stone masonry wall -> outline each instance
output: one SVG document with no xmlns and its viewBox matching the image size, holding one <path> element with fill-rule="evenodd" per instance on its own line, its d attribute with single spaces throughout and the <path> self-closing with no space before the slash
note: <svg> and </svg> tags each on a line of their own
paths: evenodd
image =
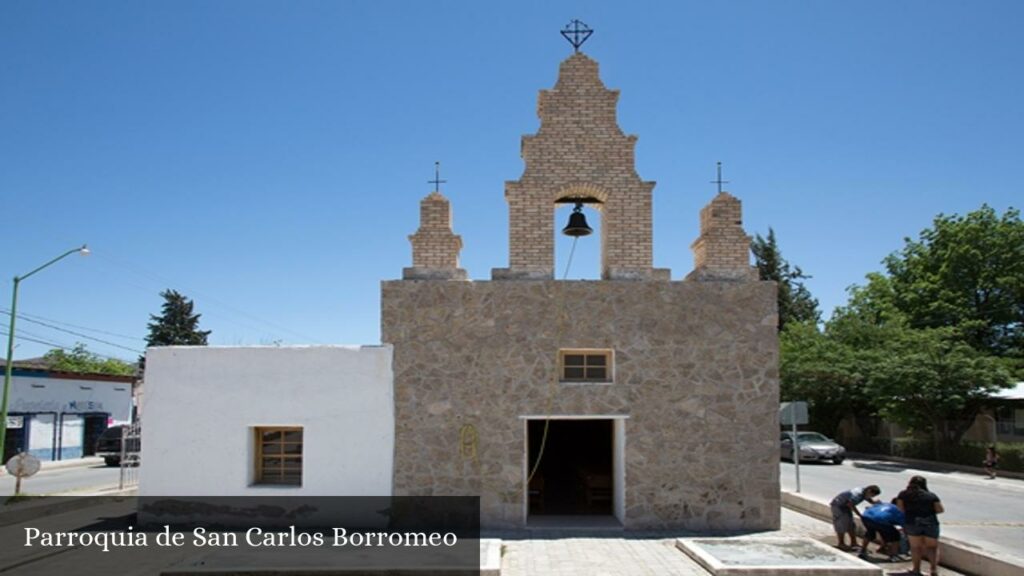
<svg viewBox="0 0 1024 576">
<path fill-rule="evenodd" d="M 775 286 L 769 282 L 604 282 L 600 281 L 436 282 L 405 280 L 382 283 L 382 341 L 394 345 L 395 447 L 395 495 L 481 495 L 483 525 L 488 528 L 523 527 L 524 425 L 521 415 L 629 415 L 625 422 L 625 528 L 630 529 L 774 529 L 779 527 L 778 392 Z M 558 385 L 557 358 L 559 348 L 613 348 L 615 381 L 610 385 Z M 479 439 L 475 458 L 460 452 L 461 432 L 468 423 L 475 426 Z"/>
<path fill-rule="evenodd" d="M 575 54 L 562 62 L 555 88 L 540 92 L 537 112 L 541 122 L 538 133 L 522 137 L 521 153 L 525 166 L 521 179 L 506 182 L 505 193 L 510 212 L 510 269 L 495 269 L 494 278 L 552 278 L 554 271 L 554 239 L 553 212 L 556 200 L 573 196 L 591 196 L 602 203 L 593 205 L 601 211 L 602 278 L 645 279 L 655 276 L 667 280 L 667 273 L 652 272 L 652 210 L 651 193 L 655 183 L 640 180 L 633 165 L 636 136 L 623 134 L 617 123 L 616 108 L 619 91 L 606 89 L 599 77 L 598 64 L 583 54 Z"/>
</svg>

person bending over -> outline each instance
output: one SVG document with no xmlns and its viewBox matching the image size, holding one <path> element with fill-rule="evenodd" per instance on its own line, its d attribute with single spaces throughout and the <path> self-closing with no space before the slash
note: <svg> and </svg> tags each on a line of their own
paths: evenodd
<svg viewBox="0 0 1024 576">
<path fill-rule="evenodd" d="M 865 531 L 860 557 L 864 558 L 868 557 L 868 543 L 875 541 L 877 536 L 882 540 L 877 551 L 888 556 L 891 563 L 901 560 L 898 555 L 901 536 L 899 527 L 904 525 L 905 519 L 903 512 L 895 504 L 896 499 L 893 499 L 893 503 L 878 503 L 866 509 L 861 516 Z"/>
<path fill-rule="evenodd" d="M 834 497 L 830 503 L 834 528 L 837 536 L 838 546 L 841 550 L 850 550 L 856 548 L 856 527 L 853 517 L 855 513 L 859 518 L 861 514 L 856 505 L 864 501 L 874 504 L 874 499 L 882 492 L 876 484 L 863 487 L 850 489 L 843 492 Z M 848 547 L 846 544 L 846 538 L 848 534 L 850 543 Z"/>
</svg>

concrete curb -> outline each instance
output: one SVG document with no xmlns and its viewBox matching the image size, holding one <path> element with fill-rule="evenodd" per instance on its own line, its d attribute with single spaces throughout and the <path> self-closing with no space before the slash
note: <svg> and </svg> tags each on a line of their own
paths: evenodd
<svg viewBox="0 0 1024 576">
<path fill-rule="evenodd" d="M 884 462 L 889 461 L 912 465 L 923 470 L 932 471 L 954 471 L 971 473 L 975 473 L 981 476 L 985 476 L 984 468 L 979 467 L 924 460 L 914 459 L 895 456 L 873 454 L 853 452 L 849 452 L 847 456 L 849 460 L 858 459 L 875 460 Z M 1020 479 L 1024 479 L 1024 473 L 999 469 L 996 476 L 1007 478 Z"/>
<path fill-rule="evenodd" d="M 481 555 L 480 562 L 480 576 L 500 576 L 501 572 L 502 558 L 502 539 L 494 539 L 480 538 Z"/>
<path fill-rule="evenodd" d="M 1019 576 L 1024 573 L 1024 561 L 1017 561 L 993 557 L 989 553 L 969 543 L 943 537 L 940 541 L 942 559 L 941 564 L 968 575 L 987 576 Z M 782 491 L 782 503 L 785 507 L 812 517 L 830 522 L 832 518 L 829 505 L 795 493 Z"/>
<path fill-rule="evenodd" d="M 43 517 L 57 515 L 107 503 L 116 498 L 125 497 L 122 493 L 117 492 L 103 493 L 101 497 L 96 495 L 80 496 L 46 496 L 0 507 L 0 527 L 17 524 Z"/>
<path fill-rule="evenodd" d="M 268 567 L 253 565 L 246 565 L 213 567 L 204 565 L 180 565 L 167 567 L 156 573 L 162 576 L 378 576 L 382 575 L 393 576 L 500 576 L 502 567 L 502 540 L 493 538 L 480 538 L 479 542 L 480 562 L 479 568 L 448 567 L 427 565 L 401 568 L 347 566 L 290 566 Z"/>
</svg>

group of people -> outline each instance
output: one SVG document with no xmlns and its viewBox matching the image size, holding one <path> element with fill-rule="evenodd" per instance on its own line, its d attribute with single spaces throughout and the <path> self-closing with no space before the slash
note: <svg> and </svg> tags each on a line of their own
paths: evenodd
<svg viewBox="0 0 1024 576">
<path fill-rule="evenodd" d="M 833 521 L 839 548 L 848 551 L 858 550 L 854 515 L 860 518 L 865 530 L 863 541 L 859 549 L 859 556 L 867 558 L 869 543 L 877 543 L 879 552 L 888 556 L 890 561 L 900 561 L 902 534 L 906 534 L 912 563 L 912 574 L 919 574 L 922 560 L 927 560 L 931 567 L 930 574 L 938 574 L 939 558 L 938 540 L 940 529 L 937 515 L 944 511 L 941 501 L 936 495 L 928 490 L 926 478 L 914 475 L 909 481 L 907 487 L 888 503 L 876 500 L 882 491 L 877 485 L 864 486 L 841 492 L 830 502 Z M 866 501 L 871 505 L 862 512 L 858 509 L 858 505 Z"/>
</svg>

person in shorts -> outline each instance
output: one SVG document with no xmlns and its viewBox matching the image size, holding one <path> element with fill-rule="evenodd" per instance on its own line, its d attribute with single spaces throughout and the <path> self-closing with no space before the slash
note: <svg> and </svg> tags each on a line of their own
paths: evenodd
<svg viewBox="0 0 1024 576">
<path fill-rule="evenodd" d="M 834 497 L 830 503 L 834 528 L 837 536 L 838 546 L 842 551 L 856 549 L 856 525 L 853 517 L 855 513 L 859 518 L 861 514 L 856 505 L 864 501 L 874 504 L 874 499 L 882 492 L 876 484 L 844 491 Z M 846 545 L 846 535 L 849 535 L 850 545 Z"/>
<path fill-rule="evenodd" d="M 996 478 L 996 470 L 999 460 L 999 455 L 994 444 L 987 447 L 983 464 L 990 480 Z"/>
<path fill-rule="evenodd" d="M 938 496 L 927 490 L 927 480 L 921 476 L 912 476 L 906 489 L 897 496 L 897 505 L 905 516 L 904 528 L 908 536 L 911 548 L 912 573 L 919 574 L 922 558 L 927 559 L 931 566 L 930 574 L 938 575 L 939 557 L 938 542 L 940 531 L 937 515 L 945 511 Z"/>
<path fill-rule="evenodd" d="M 867 558 L 869 543 L 881 539 L 878 551 L 883 554 L 888 556 L 891 563 L 902 560 L 898 556 L 901 537 L 900 528 L 905 522 L 904 514 L 895 504 L 895 498 L 892 503 L 878 503 L 868 508 L 862 513 L 861 518 L 865 531 L 860 557 Z"/>
</svg>

